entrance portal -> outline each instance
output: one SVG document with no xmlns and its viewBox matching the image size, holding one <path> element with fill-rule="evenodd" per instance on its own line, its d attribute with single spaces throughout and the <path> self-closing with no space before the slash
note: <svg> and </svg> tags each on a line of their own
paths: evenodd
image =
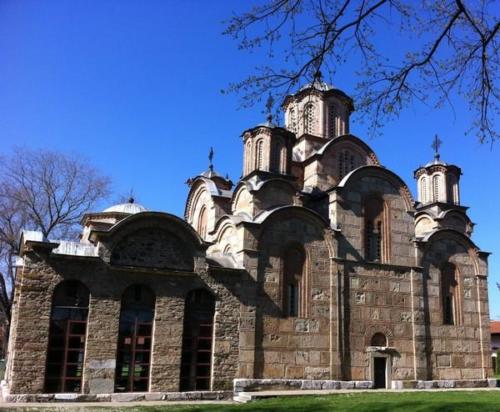
<svg viewBox="0 0 500 412">
<path fill-rule="evenodd" d="M 386 367 L 387 359 L 384 357 L 376 357 L 373 359 L 374 363 L 374 388 L 378 389 L 379 388 L 386 388 Z"/>
</svg>

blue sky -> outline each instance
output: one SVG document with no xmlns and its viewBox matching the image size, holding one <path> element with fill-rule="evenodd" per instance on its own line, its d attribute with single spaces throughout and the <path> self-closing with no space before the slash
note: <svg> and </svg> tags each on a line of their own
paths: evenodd
<svg viewBox="0 0 500 412">
<path fill-rule="evenodd" d="M 230 82 L 240 80 L 262 61 L 262 55 L 241 52 L 234 41 L 221 35 L 223 28 L 222 21 L 247 3 L 230 1 L 117 0 L 79 1 L 1 0 L 0 6 L 0 151 L 8 151 L 15 146 L 40 147 L 83 155 L 113 180 L 114 197 L 110 202 L 133 189 L 137 199 L 149 209 L 166 211 L 182 216 L 187 191 L 186 180 L 207 168 L 209 146 L 215 147 L 215 168 L 221 173 L 228 173 L 235 182 L 241 174 L 241 131 L 264 120 L 261 106 L 238 110 L 238 96 L 221 94 L 220 90 Z M 471 114 L 462 100 L 454 99 L 454 111 L 447 107 L 438 110 L 420 105 L 409 107 L 399 119 L 385 125 L 381 136 L 367 140 L 385 166 L 399 174 L 416 194 L 412 171 L 432 158 L 431 141 L 436 132 L 443 141 L 442 160 L 462 167 L 461 193 L 462 205 L 471 206 L 469 213 L 476 226 L 473 239 L 482 249 L 491 252 L 489 280 L 491 317 L 500 318 L 500 294 L 494 284 L 500 279 L 500 221 L 497 210 L 500 204 L 500 147 L 479 144 L 474 136 L 463 136 L 471 121 Z M 355 90 L 351 67 L 342 67 L 333 84 L 349 94 Z M 351 125 L 351 131 L 363 139 L 367 130 L 358 120 Z M 387 38 L 387 44 L 398 50 L 398 38 Z"/>
</svg>

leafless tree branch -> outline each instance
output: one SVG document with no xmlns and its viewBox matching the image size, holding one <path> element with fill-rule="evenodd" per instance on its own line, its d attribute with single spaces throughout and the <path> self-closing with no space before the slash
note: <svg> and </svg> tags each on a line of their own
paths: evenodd
<svg viewBox="0 0 500 412">
<path fill-rule="evenodd" d="M 281 99 L 299 84 L 312 81 L 321 70 L 333 77 L 339 65 L 357 60 L 364 68 L 358 73 L 357 92 L 357 108 L 361 116 L 370 118 L 372 130 L 377 130 L 385 120 L 395 117 L 414 100 L 437 106 L 452 102 L 451 96 L 459 95 L 467 101 L 470 109 L 476 113 L 476 120 L 469 130 L 475 130 L 480 142 L 493 142 L 499 137 L 493 126 L 493 117 L 499 113 L 498 96 L 499 41 L 500 23 L 492 1 L 441 0 L 416 2 L 408 0 L 268 0 L 264 4 L 230 19 L 224 32 L 239 41 L 240 48 L 248 50 L 279 42 L 280 59 L 278 63 L 256 68 L 255 73 L 243 80 L 229 85 L 225 92 L 241 93 L 243 107 L 253 105 L 270 92 Z M 406 50 L 401 57 L 389 56 L 377 41 L 383 32 L 385 36 L 417 37 L 420 48 Z M 271 46 L 270 58 L 275 53 Z"/>
</svg>

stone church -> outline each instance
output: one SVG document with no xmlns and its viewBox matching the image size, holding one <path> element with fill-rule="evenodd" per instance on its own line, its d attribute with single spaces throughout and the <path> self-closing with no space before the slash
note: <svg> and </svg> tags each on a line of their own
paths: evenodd
<svg viewBox="0 0 500 412">
<path fill-rule="evenodd" d="M 460 201 L 460 168 L 440 160 L 437 143 L 434 159 L 414 172 L 417 185 L 417 201 L 403 180 L 381 164 L 379 158 L 364 141 L 350 133 L 349 118 L 355 107 L 349 95 L 318 80 L 283 100 L 284 128 L 268 121 L 243 132 L 243 173 L 236 185 L 210 168 L 190 180 L 184 218 L 146 209 L 133 201 L 83 216 L 80 242 L 44 239 L 39 232 L 22 232 L 4 394 L 11 400 L 22 399 L 22 393 L 47 397 L 73 393 L 107 399 L 120 392 L 163 394 L 196 391 L 202 393 L 271 387 L 310 388 L 404 388 L 486 386 L 491 383 L 489 320 L 487 284 L 487 255 L 471 241 L 473 225 Z"/>
</svg>

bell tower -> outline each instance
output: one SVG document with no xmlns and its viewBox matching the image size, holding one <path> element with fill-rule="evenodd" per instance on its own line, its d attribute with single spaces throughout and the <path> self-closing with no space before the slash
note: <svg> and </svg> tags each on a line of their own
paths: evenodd
<svg viewBox="0 0 500 412">
<path fill-rule="evenodd" d="M 460 167 L 445 163 L 440 158 L 439 150 L 442 143 L 436 134 L 432 146 L 434 150 L 434 160 L 423 166 L 419 167 L 414 173 L 417 184 L 418 201 L 416 205 L 415 224 L 415 231 L 417 237 L 423 236 L 427 233 L 440 229 L 447 228 L 456 230 L 470 236 L 474 225 L 466 214 L 467 208 L 460 204 L 460 198 L 459 181 L 462 173 Z"/>
<path fill-rule="evenodd" d="M 244 147 L 243 172 L 243 178 L 254 176 L 255 174 L 266 175 L 276 174 L 283 175 L 291 175 L 292 152 L 295 136 L 287 130 L 272 123 L 272 116 L 269 114 L 267 122 L 256 126 L 243 132 L 242 136 Z"/>
<path fill-rule="evenodd" d="M 354 108 L 352 99 L 343 92 L 326 83 L 321 80 L 321 74 L 319 74 L 313 82 L 306 85 L 300 89 L 297 93 L 287 96 L 284 101 L 282 106 L 285 116 L 285 127 L 289 130 L 296 134 L 297 138 L 307 135 L 327 139 L 331 139 L 349 133 L 349 118 Z"/>
<path fill-rule="evenodd" d="M 432 146 L 434 150 L 434 160 L 426 165 L 417 169 L 414 174 L 415 178 L 417 182 L 418 200 L 421 205 L 427 205 L 437 203 L 444 203 L 454 205 L 460 205 L 459 186 L 459 182 L 461 174 L 461 169 L 454 165 L 450 165 L 440 160 L 439 149 L 442 143 L 436 134 Z"/>
<path fill-rule="evenodd" d="M 315 80 L 301 88 L 297 93 L 287 96 L 281 106 L 284 111 L 285 127 L 296 135 L 297 139 L 294 149 L 294 160 L 303 161 L 325 144 L 325 140 L 330 140 L 349 133 L 349 119 L 354 107 L 352 99 L 342 91 L 322 81 L 319 73 Z"/>
</svg>

